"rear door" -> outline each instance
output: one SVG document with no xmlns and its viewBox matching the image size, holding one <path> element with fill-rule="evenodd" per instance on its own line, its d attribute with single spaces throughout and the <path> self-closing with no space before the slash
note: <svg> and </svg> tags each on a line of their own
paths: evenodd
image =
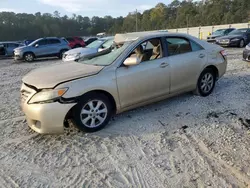
<svg viewBox="0 0 250 188">
<path fill-rule="evenodd" d="M 183 37 L 167 37 L 166 40 L 168 54 L 170 67 L 171 71 L 171 87 L 170 92 L 172 93 L 179 92 L 187 90 L 195 89 L 197 82 L 198 77 L 202 68 L 207 61 L 207 56 L 206 52 L 199 44 L 195 43 L 195 42 Z"/>
<path fill-rule="evenodd" d="M 54 55 L 59 54 L 59 53 L 61 49 L 61 41 L 58 39 L 48 39 L 48 46 L 50 49 L 50 55 Z"/>
</svg>

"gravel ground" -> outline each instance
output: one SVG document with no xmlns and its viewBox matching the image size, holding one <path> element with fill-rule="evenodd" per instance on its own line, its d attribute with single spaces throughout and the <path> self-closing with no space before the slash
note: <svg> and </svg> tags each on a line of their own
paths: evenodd
<svg viewBox="0 0 250 188">
<path fill-rule="evenodd" d="M 0 187 L 98 187 L 155 187 L 212 187 L 216 188 L 235 187 L 247 187 L 250 182 L 250 70 L 249 64 L 241 60 L 242 49 L 228 49 L 228 70 L 226 74 L 217 84 L 215 91 L 211 96 L 204 98 L 188 94 L 181 95 L 162 102 L 127 112 L 115 117 L 105 129 L 97 133 L 87 134 L 80 132 L 74 128 L 67 129 L 63 135 L 40 135 L 29 129 L 19 105 L 19 91 L 22 77 L 32 69 L 62 62 L 55 60 L 41 61 L 34 63 L 13 63 L 12 59 L 0 60 L 0 76 L 1 80 L 0 105 Z"/>
</svg>

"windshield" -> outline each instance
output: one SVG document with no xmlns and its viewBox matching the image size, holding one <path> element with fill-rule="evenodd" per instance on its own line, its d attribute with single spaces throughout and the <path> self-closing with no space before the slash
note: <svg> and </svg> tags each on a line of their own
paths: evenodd
<svg viewBox="0 0 250 188">
<path fill-rule="evenodd" d="M 34 45 L 39 41 L 41 40 L 39 39 L 38 39 L 34 41 L 29 44 L 28 46 L 33 46 Z"/>
<path fill-rule="evenodd" d="M 225 34 L 223 33 L 227 30 L 225 29 L 218 29 L 220 30 L 215 30 L 217 31 L 213 32 L 213 35 L 220 35 Z"/>
<path fill-rule="evenodd" d="M 241 35 L 247 31 L 247 29 L 238 29 L 236 30 L 235 30 L 229 33 L 229 35 Z"/>
<path fill-rule="evenodd" d="M 121 54 L 129 45 L 132 42 L 129 42 L 125 43 L 122 47 L 118 48 L 114 48 L 110 53 L 96 57 L 92 59 L 90 59 L 79 61 L 79 63 L 88 64 L 103 66 L 107 66 L 113 63 Z"/>
<path fill-rule="evenodd" d="M 105 40 L 97 40 L 93 42 L 86 46 L 88 48 L 99 48 L 100 46 L 104 41 Z"/>
</svg>

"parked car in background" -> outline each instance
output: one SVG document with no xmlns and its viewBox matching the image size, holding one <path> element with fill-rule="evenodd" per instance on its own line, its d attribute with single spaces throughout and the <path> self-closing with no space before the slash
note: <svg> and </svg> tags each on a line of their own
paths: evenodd
<svg viewBox="0 0 250 188">
<path fill-rule="evenodd" d="M 84 41 L 86 45 L 88 45 L 93 42 L 99 39 L 96 37 L 88 37 L 90 38 L 86 38 Z"/>
<path fill-rule="evenodd" d="M 226 36 L 221 37 L 217 38 L 216 43 L 216 44 L 227 47 L 238 47 L 242 48 L 247 44 L 250 42 L 250 29 L 248 28 L 243 28 L 241 29 L 237 29 L 231 32 Z"/>
<path fill-rule="evenodd" d="M 21 92 L 22 100 L 21 105 L 26 117 L 29 126 L 38 133 L 63 133 L 64 129 L 64 123 L 71 117 L 79 129 L 88 132 L 92 132 L 97 131 L 105 127 L 111 119 L 112 115 L 144 105 L 159 101 L 178 94 L 191 91 L 203 97 L 210 95 L 213 91 L 217 80 L 225 74 L 227 65 L 227 60 L 225 52 L 223 48 L 217 45 L 207 43 L 189 35 L 176 33 L 156 32 L 139 34 L 121 34 L 116 36 L 114 40 L 116 44 L 124 43 L 120 48 L 116 48 L 108 54 L 91 59 L 77 62 L 68 63 L 46 67 L 32 71 L 25 76 L 22 80 Z M 144 44 L 146 44 L 146 48 L 142 49 Z"/>
<path fill-rule="evenodd" d="M 230 28 L 226 29 L 219 29 L 212 33 L 213 34 L 207 37 L 207 42 L 214 43 L 215 43 L 217 38 L 220 37 L 228 35 L 228 34 L 234 30 L 236 29 L 234 28 Z"/>
<path fill-rule="evenodd" d="M 84 48 L 77 48 L 67 51 L 63 56 L 63 61 L 78 61 L 78 60 L 87 56 L 91 56 L 95 54 L 111 47 L 113 43 L 114 37 L 109 37 L 107 38 L 102 38 L 95 41 L 91 43 Z"/>
<path fill-rule="evenodd" d="M 62 39 L 54 37 L 48 37 L 46 38 L 42 38 L 38 39 L 31 43 L 27 46 L 20 47 L 15 49 L 14 52 L 14 56 L 15 60 L 24 60 L 28 62 L 32 62 L 36 58 L 46 57 L 50 57 L 57 56 L 58 58 L 62 58 L 64 53 L 70 49 L 67 42 L 66 42 Z"/>
<path fill-rule="evenodd" d="M 74 48 L 85 47 L 86 45 L 84 41 L 81 37 L 66 37 L 65 39 L 68 41 L 69 45 L 72 49 Z"/>
<path fill-rule="evenodd" d="M 243 60 L 250 62 L 250 43 L 247 45 L 246 46 L 243 52 Z"/>
<path fill-rule="evenodd" d="M 19 47 L 23 46 L 22 44 L 15 42 L 0 42 L 0 46 L 2 47 L 0 54 L 0 55 L 9 56 L 14 56 L 14 49 Z"/>
</svg>

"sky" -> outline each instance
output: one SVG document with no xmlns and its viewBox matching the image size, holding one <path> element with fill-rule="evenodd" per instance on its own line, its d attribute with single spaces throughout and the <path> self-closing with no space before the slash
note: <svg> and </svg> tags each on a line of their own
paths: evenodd
<svg viewBox="0 0 250 188">
<path fill-rule="evenodd" d="M 138 9 L 138 11 L 142 12 L 147 9 L 153 8 L 157 4 L 161 1 L 158 0 L 0 0 L 0 12 L 5 11 L 12 11 L 18 13 L 34 13 L 38 12 L 45 13 L 52 13 L 57 10 L 61 13 L 61 16 L 66 14 L 66 15 L 70 16 L 74 13 L 78 15 L 93 17 L 94 16 L 98 16 L 102 17 L 106 15 L 111 15 L 112 17 L 125 16 L 130 12 L 132 12 Z M 171 2 L 171 0 L 164 0 L 164 3 L 167 4 Z"/>
</svg>

